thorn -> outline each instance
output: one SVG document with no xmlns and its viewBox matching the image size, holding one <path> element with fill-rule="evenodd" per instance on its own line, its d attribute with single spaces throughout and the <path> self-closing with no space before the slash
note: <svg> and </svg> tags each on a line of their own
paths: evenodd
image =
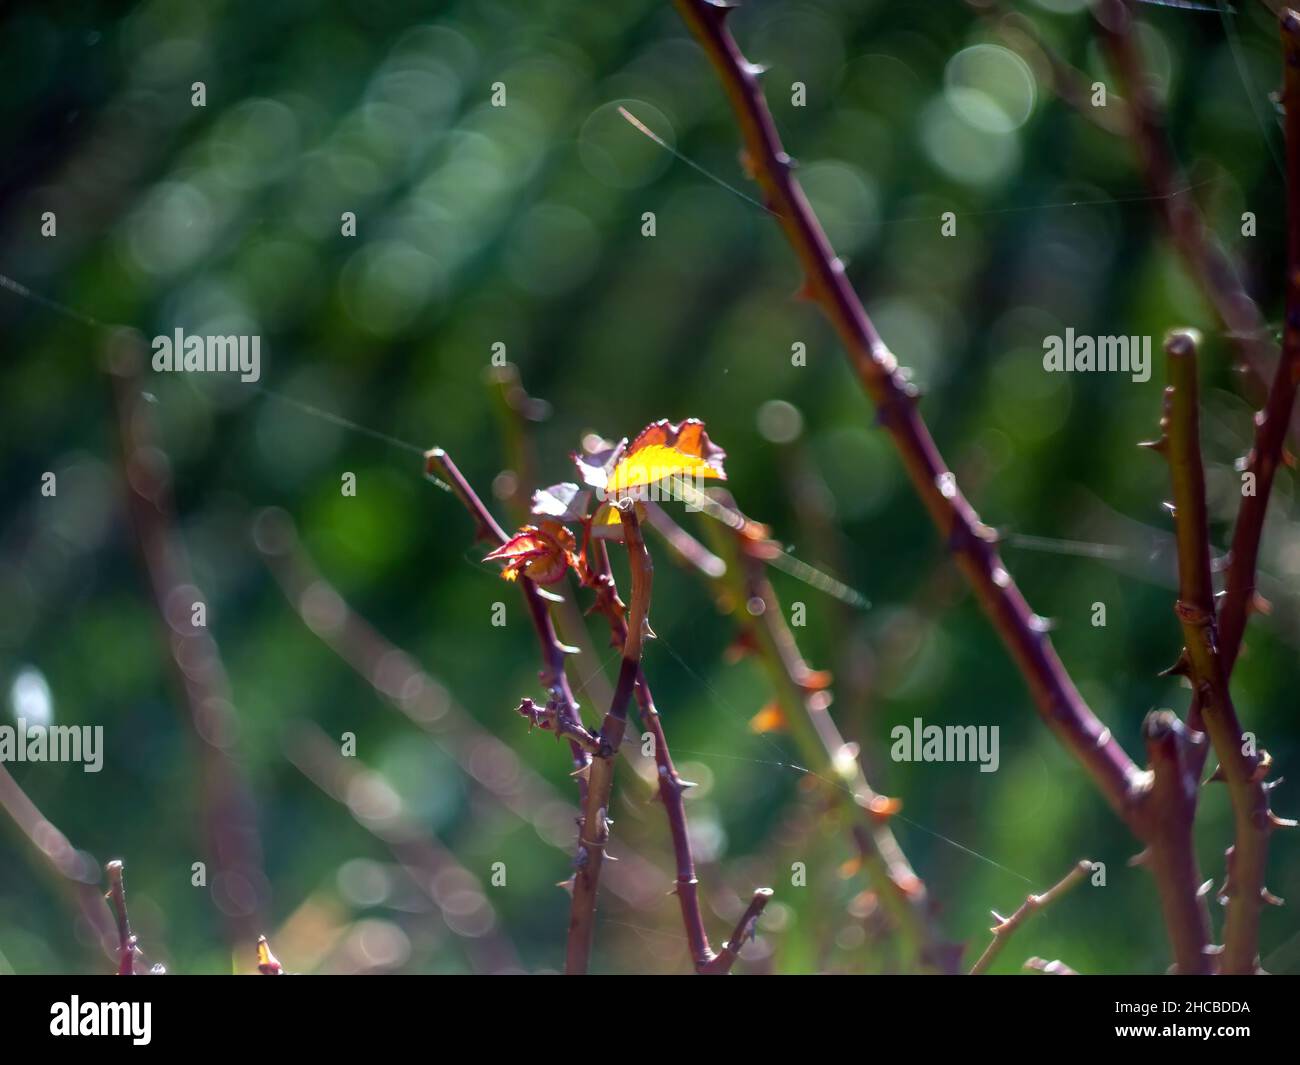
<svg viewBox="0 0 1300 1065">
<path fill-rule="evenodd" d="M 1260 897 L 1263 902 L 1269 905 L 1280 907 L 1285 905 L 1285 900 L 1272 894 L 1266 887 L 1261 887 L 1260 892 Z"/>
<path fill-rule="evenodd" d="M 1206 896 L 1211 892 L 1213 885 L 1213 878 L 1207 880 L 1202 884 L 1201 884 L 1196 893 L 1198 898 L 1202 898 Z"/>
<path fill-rule="evenodd" d="M 1272 603 L 1257 591 L 1252 597 L 1248 608 L 1250 612 L 1259 614 L 1263 616 L 1269 616 L 1272 612 Z"/>
<path fill-rule="evenodd" d="M 563 596 L 552 592 L 540 586 L 535 585 L 535 589 L 539 597 L 551 602 L 562 603 L 565 601 Z"/>
<path fill-rule="evenodd" d="M 1129 858 L 1127 864 L 1130 867 L 1138 867 L 1147 865 L 1151 857 L 1151 853 L 1149 848 L 1145 848 L 1137 854 Z"/>
<path fill-rule="evenodd" d="M 1137 446 L 1141 448 L 1151 450 L 1163 454 L 1167 451 L 1168 445 L 1166 437 L 1163 436 L 1155 440 L 1138 442 Z"/>
<path fill-rule="evenodd" d="M 1191 673 L 1189 660 L 1184 650 L 1179 656 L 1173 665 L 1159 672 L 1157 676 L 1164 678 L 1176 676 L 1186 677 L 1190 677 Z"/>
<path fill-rule="evenodd" d="M 1268 816 L 1269 822 L 1272 828 L 1295 828 L 1300 824 L 1297 820 L 1282 818 L 1270 810 Z"/>
<path fill-rule="evenodd" d="M 576 877 L 572 876 L 570 878 L 556 883 L 556 886 L 563 889 L 571 895 L 575 888 L 575 883 Z"/>
<path fill-rule="evenodd" d="M 760 77 L 767 73 L 770 67 L 766 64 L 762 63 L 746 62 L 743 67 L 744 72 L 749 75 L 756 78 Z"/>
<path fill-rule="evenodd" d="M 1214 782 L 1222 782 L 1227 780 L 1226 775 L 1222 764 L 1217 764 L 1213 772 L 1204 782 L 1206 784 Z"/>
<path fill-rule="evenodd" d="M 1262 782 L 1262 788 L 1266 791 L 1271 791 L 1284 782 L 1285 778 L 1284 777 L 1280 777 L 1274 780 Z"/>
<path fill-rule="evenodd" d="M 1252 773 L 1251 780 L 1252 783 L 1257 783 L 1263 780 L 1268 774 L 1271 769 L 1272 763 L 1272 757 L 1266 749 L 1259 752 L 1259 759 Z"/>
<path fill-rule="evenodd" d="M 580 654 L 580 649 L 574 646 L 562 644 L 557 642 L 556 646 L 563 654 L 576 655 Z"/>
</svg>

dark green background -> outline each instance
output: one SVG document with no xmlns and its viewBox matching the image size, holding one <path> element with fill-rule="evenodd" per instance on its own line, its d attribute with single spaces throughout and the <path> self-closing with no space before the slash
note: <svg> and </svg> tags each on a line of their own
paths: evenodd
<svg viewBox="0 0 1300 1065">
<path fill-rule="evenodd" d="M 991 906 L 1005 912 L 1084 856 L 1107 863 L 1106 888 L 1081 887 L 1019 935 L 998 969 L 1036 953 L 1088 972 L 1161 972 L 1169 957 L 1149 876 L 1124 864 L 1136 846 L 1076 765 L 1040 725 L 1017 673 L 948 562 L 835 342 L 813 307 L 792 299 L 798 269 L 772 218 L 649 142 L 612 113 L 619 101 L 709 172 L 746 191 L 735 128 L 714 75 L 668 3 L 475 2 L 12 4 L 0 28 L 0 272 L 102 321 L 155 333 L 261 333 L 264 386 L 418 446 L 445 446 L 505 521 L 490 486 L 508 459 L 485 373 L 496 341 L 551 412 L 531 430 L 543 482 L 572 477 L 567 457 L 585 431 L 630 435 L 655 418 L 700 416 L 723 448 L 735 498 L 800 557 L 865 592 L 874 607 L 856 612 L 778 572 L 782 600 L 807 604 L 804 656 L 836 674 L 835 719 L 863 748 L 872 784 L 905 800 L 897 835 L 941 906 L 945 932 L 982 950 Z M 1187 691 L 1155 674 L 1178 654 L 1163 464 L 1133 446 L 1155 432 L 1162 379 L 1043 374 L 1042 337 L 1063 331 L 1159 335 L 1176 324 L 1203 328 L 1204 439 L 1216 543 L 1226 542 L 1251 416 L 1225 340 L 1159 229 L 1128 142 L 1098 130 L 1056 100 L 1039 70 L 1024 123 L 1025 82 L 998 52 L 963 90 L 944 74 L 961 50 L 1002 40 L 958 0 L 755 0 L 732 18 L 745 53 L 763 63 L 774 114 L 815 206 L 887 340 L 924 388 L 923 414 L 983 520 L 1012 533 L 1121 546 L 1119 562 L 1006 546 L 1006 559 L 1087 698 L 1132 754 L 1148 708 L 1186 709 Z M 273 891 L 267 930 L 289 968 L 358 969 L 377 935 L 407 972 L 465 970 L 466 953 L 376 841 L 286 762 L 279 738 L 297 718 L 358 735 L 360 760 L 387 775 L 413 815 L 480 877 L 504 860 L 509 884 L 486 891 L 528 968 L 560 965 L 567 913 L 567 855 L 471 792 L 465 774 L 300 624 L 249 544 L 250 516 L 270 504 L 292 513 L 318 566 L 363 615 L 443 682 L 465 708 L 569 796 L 566 757 L 513 714 L 520 695 L 538 696 L 534 640 L 518 597 L 483 564 L 460 506 L 421 478 L 419 457 L 258 394 L 179 377 L 148 382 L 174 469 L 181 526 L 229 673 Z M 99 370 L 104 334 L 0 290 L 3 380 L 0 396 L 0 684 L 30 665 L 49 681 L 56 722 L 104 725 L 108 760 L 98 776 L 70 766 L 12 766 L 25 791 L 81 849 L 126 860 L 133 913 L 144 948 L 179 973 L 249 968 L 249 945 L 233 953 L 206 893 L 190 886 L 190 863 L 201 858 L 194 747 L 169 674 L 123 506 L 109 388 Z M 702 783 L 687 809 L 699 833 L 705 903 L 767 883 L 778 893 L 746 968 L 787 972 L 893 970 L 898 956 L 878 924 L 849 912 L 865 882 L 838 869 L 851 850 L 796 771 L 788 740 L 746 728 L 769 695 L 757 664 L 723 661 L 735 628 L 656 538 L 657 578 L 646 666 L 683 774 Z M 1143 34 L 1196 199 L 1276 325 L 1284 249 L 1276 33 L 1262 4 L 1238 0 L 1233 53 L 1219 15 L 1143 6 Z M 1253 623 L 1235 685 L 1240 714 L 1287 776 L 1297 776 L 1296 613 L 1300 550 L 1291 472 L 1279 477 L 1261 563 L 1275 613 Z M 6 823 L 0 860 L 0 972 L 103 971 L 39 854 Z M 635 911 L 605 896 L 593 968 L 613 972 L 687 969 L 674 900 Z M 913 720 L 1001 727 L 1001 770 L 889 762 L 888 729 Z M 1016 3 L 1087 77 L 1110 80 L 1077 2 Z M 623 775 L 615 834 L 668 868 L 666 825 Z M 1226 792 L 1206 788 L 1197 837 L 1204 876 L 1219 878 L 1231 828 Z M 1300 971 L 1300 924 L 1291 908 L 1264 913 L 1261 952 L 1271 971 Z M 1285 833 L 1273 840 L 1270 889 L 1300 896 L 1300 855 Z M 757 414 L 773 399 L 797 406 L 804 431 L 793 444 L 765 438 Z M 60 474 L 56 500 L 38 494 L 44 470 Z M 942 238 L 937 216 L 957 211 L 958 236 Z M 705 913 L 721 941 L 734 911 Z M 339 235 L 344 210 L 357 212 L 358 237 Z M 57 238 L 39 235 L 44 210 L 57 212 Z M 341 472 L 357 473 L 357 498 L 341 497 Z M 1294 788 L 1282 785 L 1275 807 L 1295 814 Z M 308 948 L 313 919 L 337 938 Z M 793 861 L 807 863 L 807 887 L 789 885 Z M 193 81 L 206 82 L 207 108 L 190 106 Z M 792 82 L 806 83 L 807 107 L 790 106 Z M 1258 236 L 1240 236 L 1245 210 L 1257 213 Z M 488 620 L 496 600 L 508 603 L 505 629 Z M 1107 627 L 1089 624 L 1095 601 L 1107 604 Z M 644 211 L 656 212 L 657 236 L 640 235 Z M 793 343 L 807 344 L 807 366 L 791 366 Z M 508 106 L 488 106 L 498 80 Z"/>
</svg>

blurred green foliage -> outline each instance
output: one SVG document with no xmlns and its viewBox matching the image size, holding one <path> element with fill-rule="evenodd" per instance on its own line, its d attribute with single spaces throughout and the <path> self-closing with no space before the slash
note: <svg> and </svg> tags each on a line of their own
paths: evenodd
<svg viewBox="0 0 1300 1065">
<path fill-rule="evenodd" d="M 1083 856 L 1107 863 L 1107 887 L 1079 889 L 1024 931 L 997 968 L 1037 953 L 1089 972 L 1161 972 L 1169 956 L 1149 876 L 1124 864 L 1136 845 L 1036 716 L 1021 681 L 949 563 L 824 321 L 795 292 L 797 266 L 770 216 L 654 145 L 617 116 L 620 102 L 695 163 L 747 193 L 734 125 L 714 75 L 668 3 L 474 2 L 92 3 L 9 5 L 0 35 L 0 273 L 97 319 L 155 333 L 260 333 L 264 387 L 419 447 L 445 446 L 504 522 L 506 439 L 485 374 L 496 342 L 551 413 L 528 429 L 541 483 L 573 477 L 567 456 L 587 431 L 617 438 L 659 417 L 701 417 L 728 454 L 729 489 L 797 555 L 868 595 L 873 608 L 856 611 L 778 572 L 782 599 L 807 604 L 804 657 L 836 674 L 834 714 L 879 789 L 905 800 L 896 833 L 936 899 L 947 934 L 982 950 L 991 906 L 1005 913 Z M 1225 339 L 1161 233 L 1127 142 L 1097 129 L 1055 99 L 1040 67 L 1014 55 L 987 22 L 958 0 L 754 0 L 732 18 L 746 54 L 767 64 L 768 99 L 809 194 L 884 336 L 926 391 L 922 411 L 983 520 L 1013 534 L 1121 546 L 1122 560 L 1007 546 L 1006 559 L 1089 701 L 1136 758 L 1138 722 L 1155 705 L 1186 711 L 1187 691 L 1155 674 L 1178 653 L 1163 465 L 1133 449 L 1158 420 L 1162 378 L 1043 374 L 1042 338 L 1051 333 L 1154 334 L 1180 324 L 1204 329 L 1205 445 L 1216 543 L 1226 543 L 1251 416 Z M 566 797 L 574 793 L 563 751 L 513 714 L 520 695 L 537 695 L 535 640 L 518 596 L 485 565 L 459 504 L 423 479 L 418 456 L 251 390 L 173 374 L 147 382 L 173 469 L 182 532 L 229 673 L 271 890 L 266 930 L 288 968 L 462 971 L 466 946 L 369 833 L 286 760 L 281 737 L 298 720 L 357 735 L 359 760 L 385 776 L 412 817 L 486 884 L 494 861 L 507 864 L 507 886 L 484 888 L 500 929 L 532 970 L 562 959 L 569 855 L 471 788 L 468 776 L 302 625 L 251 547 L 250 519 L 264 505 L 291 513 L 318 568 L 348 601 Z M 203 851 L 194 737 L 176 691 L 124 507 L 114 417 L 100 363 L 105 334 L 0 290 L 4 383 L 0 396 L 0 683 L 43 677 L 56 722 L 105 726 L 106 768 L 97 776 L 70 765 L 10 767 L 43 814 L 98 861 L 122 856 L 141 944 L 176 972 L 248 970 L 252 944 L 234 958 L 208 894 L 189 882 Z M 836 831 L 782 735 L 756 736 L 746 723 L 770 698 L 757 664 L 724 657 L 736 633 L 703 585 L 654 540 L 657 576 L 646 665 L 682 774 L 701 783 L 689 802 L 711 935 L 726 938 L 736 896 L 768 883 L 777 894 L 746 967 L 786 972 L 890 970 L 901 964 Z M 1233 50 L 1218 15 L 1144 6 L 1143 38 L 1196 199 L 1273 322 L 1280 315 L 1285 195 L 1274 104 L 1281 54 L 1263 5 L 1238 3 Z M 1300 533 L 1291 473 L 1279 479 L 1261 565 L 1275 613 L 1254 623 L 1236 676 L 1240 714 L 1288 777 L 1300 758 L 1296 658 Z M 104 971 L 43 857 L 6 822 L 0 873 L 0 972 Z M 604 893 L 595 971 L 681 971 L 688 967 L 674 900 L 638 910 Z M 889 761 L 889 728 L 913 720 L 1001 727 L 1001 770 Z M 1109 80 L 1080 0 L 1016 3 L 1089 80 Z M 623 771 L 615 838 L 669 868 L 666 824 Z M 1232 826 L 1225 792 L 1207 787 L 1197 834 L 1203 875 L 1219 878 Z M 1271 971 L 1300 971 L 1295 907 L 1264 913 L 1261 953 Z M 1300 896 L 1300 854 L 1291 838 L 1274 839 L 1269 887 Z M 958 237 L 940 236 L 942 211 L 957 212 Z M 57 498 L 38 491 L 45 470 L 59 474 Z M 808 864 L 807 887 L 789 885 L 793 861 Z M 1256 212 L 1258 237 L 1240 236 L 1245 210 Z M 42 212 L 56 212 L 57 237 L 41 236 Z M 356 498 L 339 493 L 343 471 L 357 474 Z M 507 603 L 508 625 L 490 626 L 495 601 Z"/>
</svg>

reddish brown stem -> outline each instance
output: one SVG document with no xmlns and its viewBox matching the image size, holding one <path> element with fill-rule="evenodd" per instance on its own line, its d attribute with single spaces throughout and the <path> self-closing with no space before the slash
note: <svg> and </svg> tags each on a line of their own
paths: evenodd
<svg viewBox="0 0 1300 1065">
<path fill-rule="evenodd" d="M 729 973 L 744 944 L 752 937 L 759 918 L 774 893 L 770 888 L 760 888 L 755 890 L 750 902 L 735 926 L 732 934 L 723 945 L 717 956 L 700 968 L 698 972 L 708 975 L 724 975 Z"/>
<path fill-rule="evenodd" d="M 653 566 L 643 538 L 634 503 L 630 502 L 619 512 L 632 575 L 632 591 L 619 675 L 610 706 L 599 730 L 600 751 L 592 757 L 577 854 L 566 957 L 566 974 L 586 973 L 590 957 L 600 876 L 610 835 L 610 810 L 615 760 L 625 734 L 628 704 L 639 673 L 653 580 Z"/>
<path fill-rule="evenodd" d="M 693 965 L 697 973 L 727 974 L 734 963 L 741 944 L 734 933 L 735 949 L 728 953 L 725 947 L 717 956 L 712 953 L 700 905 L 698 883 L 684 802 L 687 785 L 678 774 L 654 699 L 643 671 L 639 669 L 634 690 L 642 725 L 651 735 L 659 783 L 658 793 L 665 810 L 673 845 L 676 870 L 674 892 L 677 896 Z M 613 641 L 617 644 L 626 643 L 627 631 L 604 541 L 594 541 L 591 561 L 600 595 L 604 597 L 601 612 L 608 620 Z M 767 889 L 758 889 L 751 904 L 751 911 L 762 895 L 760 910 L 772 893 Z M 720 561 L 700 545 L 700 551 L 724 569 Z"/>
</svg>

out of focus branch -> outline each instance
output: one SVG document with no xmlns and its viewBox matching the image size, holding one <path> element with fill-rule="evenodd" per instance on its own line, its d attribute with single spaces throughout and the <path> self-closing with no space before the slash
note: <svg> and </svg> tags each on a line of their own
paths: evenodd
<svg viewBox="0 0 1300 1065">
<path fill-rule="evenodd" d="M 417 886 L 441 912 L 448 928 L 462 940 L 467 955 L 477 971 L 484 973 L 519 972 L 522 967 L 513 945 L 501 929 L 497 916 L 477 876 L 468 870 L 450 850 L 402 812 L 400 800 L 380 775 L 361 766 L 355 758 L 343 758 L 333 740 L 314 724 L 300 723 L 285 738 L 285 752 L 292 763 L 323 792 L 346 808 L 361 827 L 386 845 Z M 456 898 L 456 910 L 448 910 L 446 902 L 452 893 L 438 891 L 437 879 L 449 874 L 474 889 L 484 914 L 473 934 L 460 933 L 466 899 Z"/>
<path fill-rule="evenodd" d="M 97 889 L 98 871 L 93 859 L 75 848 L 61 831 L 45 817 L 9 772 L 4 763 L 0 761 L 0 804 L 20 831 L 40 854 L 54 875 L 57 890 L 75 904 L 77 910 L 96 935 L 105 954 L 118 957 L 118 941 L 115 927 L 104 907 L 101 892 Z"/>
<path fill-rule="evenodd" d="M 830 783 L 830 797 L 847 818 L 850 831 L 869 878 L 923 967 L 955 972 L 960 949 L 944 941 L 933 919 L 932 906 L 925 884 L 913 870 L 888 825 L 889 818 L 901 804 L 874 791 L 866 779 L 855 747 L 845 742 L 829 713 L 830 696 L 825 683 L 804 663 L 767 574 L 762 554 L 771 546 L 762 536 L 763 528 L 745 520 L 739 530 L 712 520 L 706 528 L 727 565 L 728 579 L 720 587 L 733 614 L 753 636 L 753 645 L 772 683 L 785 722 L 797 744 L 802 759 L 814 768 L 815 776 Z"/>
<path fill-rule="evenodd" d="M 1091 105 L 1092 90 L 1089 76 L 1065 60 L 1039 33 L 1032 19 L 1016 11 L 1011 11 L 999 0 L 966 0 L 973 9 L 986 15 L 1006 44 L 1028 61 L 1035 61 L 1031 65 L 1046 66 L 1054 91 L 1058 97 L 1082 117 L 1107 132 L 1118 135 L 1127 133 L 1127 126 L 1116 118 L 1112 107 L 1095 107 Z M 1116 94 L 1108 96 L 1108 105 L 1123 104 Z"/>
<path fill-rule="evenodd" d="M 1138 157 L 1139 166 L 1167 232 L 1195 282 L 1241 354 L 1241 363 L 1262 383 L 1279 355 L 1259 308 L 1243 287 L 1235 263 L 1214 239 L 1189 192 L 1168 136 L 1166 118 L 1146 66 L 1129 0 L 1099 0 L 1092 8 L 1100 40 L 1126 96 L 1129 119 L 1128 134 Z"/>
<path fill-rule="evenodd" d="M 202 594 L 194 584 L 186 547 L 176 531 L 169 460 L 158 439 L 153 412 L 142 391 L 145 342 L 135 331 L 119 330 L 110 336 L 105 362 L 113 387 L 120 438 L 122 467 L 133 527 L 152 592 L 175 681 L 189 711 L 200 763 L 199 782 L 209 858 L 212 864 L 211 893 L 234 948 L 256 940 L 268 894 L 252 790 L 233 750 L 238 728 L 227 677 L 216 643 L 206 627 L 194 625 L 192 611 Z"/>
<path fill-rule="evenodd" d="M 1291 423 L 1300 376 L 1300 16 L 1288 8 L 1280 19 L 1283 48 L 1285 128 L 1287 171 L 1287 255 L 1286 310 L 1282 353 L 1263 408 L 1257 415 L 1255 437 L 1243 471 L 1255 480 L 1249 492 L 1244 491 L 1231 545 L 1223 599 L 1219 609 L 1219 650 L 1226 673 L 1230 676 L 1239 653 L 1249 613 L 1257 607 L 1257 561 L 1275 474 L 1283 461 L 1287 430 Z"/>
</svg>

